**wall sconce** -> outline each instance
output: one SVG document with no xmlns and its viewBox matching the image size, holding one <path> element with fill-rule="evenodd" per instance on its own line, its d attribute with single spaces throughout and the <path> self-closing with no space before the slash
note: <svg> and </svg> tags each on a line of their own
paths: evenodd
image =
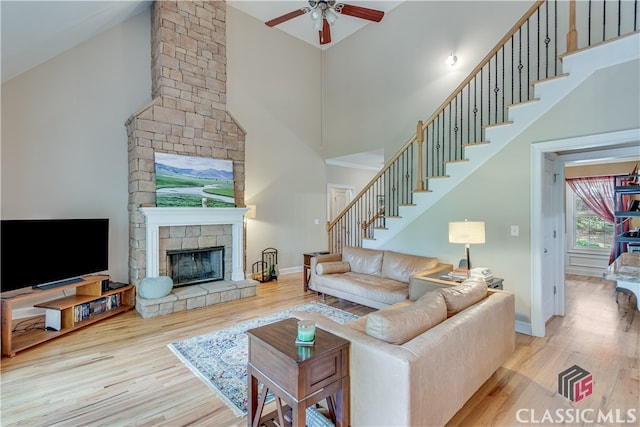
<svg viewBox="0 0 640 427">
<path fill-rule="evenodd" d="M 255 219 L 256 217 L 257 210 L 256 205 L 246 205 L 246 208 L 250 209 L 245 213 L 245 219 Z"/>
<path fill-rule="evenodd" d="M 457 60 L 457 55 L 456 57 L 452 51 L 449 56 L 447 58 L 445 62 L 445 64 L 450 65 L 448 66 L 453 66 L 456 64 Z"/>
<path fill-rule="evenodd" d="M 485 243 L 485 224 L 483 221 L 471 222 L 466 220 L 463 222 L 449 222 L 449 243 L 461 243 L 466 245 L 467 276 L 469 276 L 469 272 L 471 268 L 470 255 L 470 244 L 481 244 Z"/>
</svg>

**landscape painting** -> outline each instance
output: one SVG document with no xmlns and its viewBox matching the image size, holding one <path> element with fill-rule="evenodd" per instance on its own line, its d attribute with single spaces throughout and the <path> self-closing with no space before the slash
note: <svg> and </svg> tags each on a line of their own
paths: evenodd
<svg viewBox="0 0 640 427">
<path fill-rule="evenodd" d="M 235 207 L 233 171 L 233 161 L 217 159 L 155 152 L 156 191 L 156 207 Z"/>
</svg>

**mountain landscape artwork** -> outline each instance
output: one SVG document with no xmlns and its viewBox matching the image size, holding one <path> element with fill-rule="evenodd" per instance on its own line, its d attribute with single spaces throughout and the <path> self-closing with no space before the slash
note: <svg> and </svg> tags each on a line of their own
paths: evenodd
<svg viewBox="0 0 640 427">
<path fill-rule="evenodd" d="M 155 152 L 156 193 L 156 207 L 235 207 L 233 168 L 233 161 L 227 160 Z"/>
</svg>

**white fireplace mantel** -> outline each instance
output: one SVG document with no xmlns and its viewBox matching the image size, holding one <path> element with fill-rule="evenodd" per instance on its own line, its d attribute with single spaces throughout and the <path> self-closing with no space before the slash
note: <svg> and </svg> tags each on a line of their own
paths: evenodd
<svg viewBox="0 0 640 427">
<path fill-rule="evenodd" d="M 159 277 L 159 228 L 169 226 L 210 225 L 232 225 L 232 262 L 231 281 L 245 280 L 243 260 L 244 235 L 243 218 L 249 208 L 201 208 L 139 207 L 140 212 L 146 217 L 146 277 Z"/>
</svg>

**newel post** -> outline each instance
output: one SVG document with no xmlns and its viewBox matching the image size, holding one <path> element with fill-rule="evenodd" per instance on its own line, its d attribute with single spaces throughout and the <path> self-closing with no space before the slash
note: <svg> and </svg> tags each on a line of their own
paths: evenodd
<svg viewBox="0 0 640 427">
<path fill-rule="evenodd" d="M 423 123 L 421 119 L 417 125 L 416 138 L 418 145 L 418 179 L 416 185 L 416 191 L 424 191 L 425 189 L 423 177 L 423 146 L 424 138 Z"/>
<path fill-rule="evenodd" d="M 578 38 L 576 27 L 576 0 L 569 0 L 569 30 L 567 34 L 567 38 L 566 42 L 567 46 L 567 53 L 577 50 L 577 36 Z"/>
</svg>

